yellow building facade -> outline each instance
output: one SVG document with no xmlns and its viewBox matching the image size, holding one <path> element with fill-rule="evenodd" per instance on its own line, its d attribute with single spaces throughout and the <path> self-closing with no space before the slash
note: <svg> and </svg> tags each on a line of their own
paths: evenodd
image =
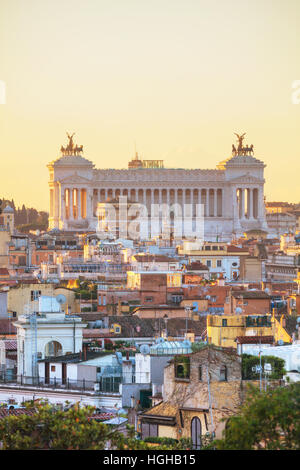
<svg viewBox="0 0 300 470">
<path fill-rule="evenodd" d="M 237 348 L 236 338 L 239 336 L 273 336 L 276 343 L 280 340 L 284 341 L 286 343 L 291 343 L 292 339 L 283 327 L 281 322 L 278 321 L 274 316 L 269 314 L 270 315 L 248 315 L 225 315 L 219 316 L 207 315 L 207 335 L 208 343 L 213 344 L 217 346 Z"/>
</svg>

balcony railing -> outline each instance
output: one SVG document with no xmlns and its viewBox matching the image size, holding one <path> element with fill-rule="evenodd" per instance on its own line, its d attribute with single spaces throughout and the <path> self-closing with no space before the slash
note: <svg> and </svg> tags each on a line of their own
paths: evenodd
<svg viewBox="0 0 300 470">
<path fill-rule="evenodd" d="M 145 381 L 146 373 L 137 374 L 141 377 L 137 378 L 135 373 L 127 372 L 120 375 L 103 376 L 96 380 L 92 381 L 83 379 L 81 380 L 74 380 L 67 378 L 63 379 L 54 377 L 36 377 L 13 374 L 4 371 L 0 371 L 0 386 L 4 384 L 8 384 L 25 387 L 32 387 L 52 389 L 86 392 L 92 392 L 97 395 L 103 393 L 119 393 L 121 384 L 128 384 L 141 382 L 141 380 Z"/>
</svg>

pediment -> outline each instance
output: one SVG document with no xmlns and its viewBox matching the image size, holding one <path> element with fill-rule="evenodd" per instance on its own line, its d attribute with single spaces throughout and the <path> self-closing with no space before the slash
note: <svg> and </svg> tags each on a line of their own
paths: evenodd
<svg viewBox="0 0 300 470">
<path fill-rule="evenodd" d="M 70 183 L 75 184 L 79 183 L 86 184 L 90 183 L 90 180 L 77 174 L 78 173 L 74 173 L 74 174 L 68 176 L 64 178 L 59 180 L 59 182 L 63 184 L 66 183 Z"/>
<path fill-rule="evenodd" d="M 231 179 L 228 180 L 232 183 L 261 183 L 264 181 L 259 178 L 253 176 L 249 174 L 245 174 Z"/>
</svg>

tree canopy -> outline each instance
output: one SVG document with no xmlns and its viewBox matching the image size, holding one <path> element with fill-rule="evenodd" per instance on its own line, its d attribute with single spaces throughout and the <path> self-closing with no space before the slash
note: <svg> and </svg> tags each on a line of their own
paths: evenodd
<svg viewBox="0 0 300 470">
<path fill-rule="evenodd" d="M 10 415 L 0 420 L 0 441 L 2 450 L 103 450 L 107 449 L 128 450 L 135 450 L 152 449 L 150 445 L 136 438 L 134 429 L 128 425 L 125 433 L 93 418 L 95 407 L 81 407 L 77 404 L 66 410 L 59 410 L 45 402 L 26 403 L 27 413 L 17 415 Z M 160 445 L 157 449 L 186 449 L 190 447 L 190 441 L 182 440 L 170 446 Z"/>
<path fill-rule="evenodd" d="M 295 383 L 284 387 L 280 387 L 264 392 L 259 391 L 256 387 L 251 386 L 248 393 L 247 398 L 238 415 L 231 417 L 227 422 L 223 439 L 214 442 L 214 448 L 225 450 L 300 450 L 300 383 Z"/>
</svg>

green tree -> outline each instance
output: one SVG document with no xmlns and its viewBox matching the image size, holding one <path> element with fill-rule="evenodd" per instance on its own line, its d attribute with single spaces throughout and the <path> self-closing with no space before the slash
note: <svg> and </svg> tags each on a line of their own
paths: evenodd
<svg viewBox="0 0 300 470">
<path fill-rule="evenodd" d="M 254 371 L 253 368 L 260 365 L 260 358 L 257 356 L 246 354 L 242 354 L 242 378 L 245 380 L 255 380 L 259 379 L 259 372 Z M 284 359 L 279 358 L 275 356 L 261 356 L 261 364 L 263 369 L 267 363 L 271 364 L 271 369 L 272 367 L 271 373 L 267 374 L 269 379 L 281 379 L 285 373 L 285 363 Z"/>
<path fill-rule="evenodd" d="M 213 447 L 217 449 L 226 450 L 300 450 L 300 383 L 295 383 L 288 386 L 275 388 L 266 392 L 261 392 L 255 386 L 250 386 L 245 403 L 242 407 L 239 414 L 230 418 L 227 422 L 223 439 L 214 441 Z"/>
<path fill-rule="evenodd" d="M 31 402 L 26 404 L 29 414 L 10 415 L 0 420 L 0 440 L 3 450 L 101 450 L 108 449 L 127 450 L 136 450 L 151 449 L 151 446 L 136 438 L 134 429 L 128 426 L 125 434 L 104 423 L 91 418 L 95 411 L 94 407 L 81 407 L 77 404 L 65 411 L 57 409 L 45 402 L 35 403 Z M 189 441 L 180 441 L 172 445 L 155 447 L 159 449 L 185 449 L 190 447 Z"/>
</svg>

